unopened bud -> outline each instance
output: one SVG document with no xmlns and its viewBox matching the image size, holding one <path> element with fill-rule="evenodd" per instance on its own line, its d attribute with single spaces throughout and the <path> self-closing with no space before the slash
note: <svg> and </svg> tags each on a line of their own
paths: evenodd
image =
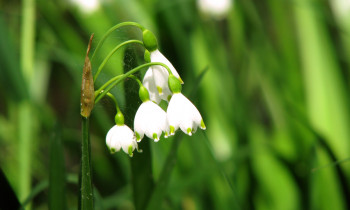
<svg viewBox="0 0 350 210">
<path fill-rule="evenodd" d="M 89 58 L 88 55 L 91 47 L 91 43 L 94 35 L 92 34 L 89 42 L 87 52 L 83 69 L 82 81 L 81 90 L 81 115 L 86 118 L 89 117 L 94 106 L 95 95 L 94 90 L 94 85 L 91 67 L 91 63 Z"/>
<path fill-rule="evenodd" d="M 158 49 L 158 45 L 157 40 L 154 34 L 150 31 L 146 29 L 143 32 L 143 42 L 145 47 L 148 51 L 152 52 Z"/>
</svg>

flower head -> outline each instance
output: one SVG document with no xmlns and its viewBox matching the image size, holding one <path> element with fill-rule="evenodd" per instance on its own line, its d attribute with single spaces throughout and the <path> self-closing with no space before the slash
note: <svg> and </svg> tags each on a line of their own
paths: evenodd
<svg viewBox="0 0 350 210">
<path fill-rule="evenodd" d="M 167 119 L 166 114 L 167 113 L 156 104 L 151 101 L 147 100 L 141 104 L 135 116 L 134 123 L 134 128 L 136 136 L 137 141 L 141 141 L 144 136 L 145 135 L 150 138 L 157 142 L 161 136 L 162 132 L 166 132 L 165 133 L 166 138 L 168 134 L 167 128 L 168 129 Z"/>
<path fill-rule="evenodd" d="M 121 149 L 132 157 L 133 155 L 133 151 L 138 147 L 135 136 L 133 132 L 128 126 L 124 125 L 114 125 L 108 132 L 106 138 L 106 142 L 107 146 L 111 152 L 112 153 L 119 151 Z"/>
<path fill-rule="evenodd" d="M 195 106 L 180 92 L 173 93 L 173 95 L 169 103 L 167 110 L 167 116 L 168 122 L 170 126 L 170 135 L 174 135 L 175 131 L 179 128 L 185 133 L 191 136 L 197 129 L 199 127 L 204 130 L 206 128 L 203 120 L 199 112 Z"/>
<path fill-rule="evenodd" d="M 161 102 L 160 101 L 159 98 L 168 101 L 169 96 L 171 96 L 171 92 L 169 89 L 168 84 L 168 80 L 169 74 L 166 68 L 162 66 L 158 65 L 154 65 L 156 66 L 151 66 L 147 71 L 145 75 L 145 77 L 143 81 L 145 87 L 149 90 L 150 94 L 151 100 L 157 103 Z M 183 83 L 177 71 L 164 55 L 163 55 L 158 49 L 151 52 L 150 53 L 150 61 L 153 62 L 159 62 L 163 63 L 168 66 L 172 74 L 176 77 Z M 152 82 L 152 78 L 153 76 L 153 80 Z"/>
</svg>

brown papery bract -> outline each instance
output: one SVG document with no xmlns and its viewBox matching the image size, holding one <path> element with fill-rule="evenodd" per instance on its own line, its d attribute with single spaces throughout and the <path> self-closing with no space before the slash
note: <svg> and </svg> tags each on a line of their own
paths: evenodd
<svg viewBox="0 0 350 210">
<path fill-rule="evenodd" d="M 94 34 L 92 34 L 90 38 L 88 46 L 83 69 L 82 81 L 81 90 L 81 115 L 86 118 L 89 117 L 94 106 L 95 93 L 94 92 L 94 84 L 91 67 L 91 63 L 89 57 L 88 57 L 90 50 L 92 41 Z"/>
</svg>

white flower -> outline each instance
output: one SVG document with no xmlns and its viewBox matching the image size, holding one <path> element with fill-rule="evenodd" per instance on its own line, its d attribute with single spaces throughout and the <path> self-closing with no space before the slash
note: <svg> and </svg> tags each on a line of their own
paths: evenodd
<svg viewBox="0 0 350 210">
<path fill-rule="evenodd" d="M 106 138 L 106 143 L 112 154 L 113 153 L 119 151 L 121 149 L 126 153 L 132 156 L 133 151 L 138 147 L 135 136 L 133 132 L 128 126 L 124 125 L 114 125 L 108 132 Z"/>
<path fill-rule="evenodd" d="M 162 66 L 158 65 L 154 65 L 156 66 L 151 66 L 147 71 L 145 75 L 145 77 L 143 81 L 143 85 L 149 90 L 151 100 L 157 103 L 161 102 L 158 98 L 168 101 L 169 96 L 171 96 L 171 91 L 169 90 L 168 83 L 168 78 L 169 74 L 166 68 Z M 178 73 L 171 63 L 168 60 L 159 50 L 155 50 L 155 51 L 150 52 L 150 61 L 153 62 L 159 62 L 163 63 L 168 66 L 171 71 L 173 75 L 182 81 Z M 152 83 L 151 79 L 153 76 L 153 83 Z"/>
<path fill-rule="evenodd" d="M 165 137 L 169 136 L 168 135 L 168 126 L 167 121 L 166 112 L 156 104 L 148 100 L 142 103 L 137 111 L 134 121 L 134 128 L 136 136 L 137 142 L 141 141 L 144 136 L 145 135 L 150 138 L 157 142 L 159 139 L 163 131 L 165 132 Z"/>
<path fill-rule="evenodd" d="M 198 125 L 202 130 L 206 129 L 204 122 L 199 112 L 195 106 L 181 93 L 174 93 L 169 103 L 167 110 L 167 116 L 168 122 L 170 126 L 170 135 L 174 135 L 175 131 L 179 128 L 185 133 L 191 136 L 197 129 Z"/>
<path fill-rule="evenodd" d="M 225 17 L 231 8 L 232 4 L 232 0 L 197 0 L 197 4 L 199 8 L 199 10 L 205 14 L 207 14 L 217 19 L 221 19 Z"/>
</svg>

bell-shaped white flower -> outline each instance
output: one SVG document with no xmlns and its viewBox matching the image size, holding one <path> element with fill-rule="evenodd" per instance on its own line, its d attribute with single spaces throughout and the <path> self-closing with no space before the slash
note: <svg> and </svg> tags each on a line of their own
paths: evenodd
<svg viewBox="0 0 350 210">
<path fill-rule="evenodd" d="M 204 130 L 206 128 L 203 120 L 197 108 L 193 105 L 191 101 L 184 96 L 181 92 L 178 92 L 173 94 L 169 103 L 167 110 L 167 117 L 170 128 L 170 135 L 174 135 L 175 131 L 179 128 L 185 133 L 191 136 L 197 129 L 199 127 Z"/>
<path fill-rule="evenodd" d="M 168 135 L 168 128 L 166 112 L 156 104 L 152 101 L 146 100 L 140 106 L 136 113 L 134 121 L 134 128 L 136 136 L 137 142 L 141 141 L 145 134 L 148 138 L 154 139 L 155 142 L 159 141 L 160 135 L 161 137 L 162 132 L 165 132 L 165 137 L 169 136 Z"/>
<path fill-rule="evenodd" d="M 158 97 L 164 100 L 168 101 L 171 95 L 171 92 L 168 86 L 168 80 L 169 74 L 166 68 L 162 66 L 158 65 L 154 65 L 156 66 L 151 66 L 146 73 L 143 81 L 143 85 L 149 90 L 151 100 L 157 103 L 161 102 L 158 98 Z M 172 74 L 176 77 L 183 83 L 177 71 L 164 55 L 163 55 L 158 49 L 151 52 L 150 53 L 150 62 L 159 62 L 164 64 L 168 66 Z M 153 78 L 153 83 L 151 80 L 152 76 Z"/>
<path fill-rule="evenodd" d="M 108 132 L 106 138 L 106 142 L 107 146 L 111 152 L 112 153 L 118 152 L 121 149 L 132 157 L 133 155 L 133 151 L 138 148 L 137 141 L 136 143 L 136 138 L 132 130 L 127 126 L 123 124 L 124 125 L 114 125 Z"/>
</svg>

